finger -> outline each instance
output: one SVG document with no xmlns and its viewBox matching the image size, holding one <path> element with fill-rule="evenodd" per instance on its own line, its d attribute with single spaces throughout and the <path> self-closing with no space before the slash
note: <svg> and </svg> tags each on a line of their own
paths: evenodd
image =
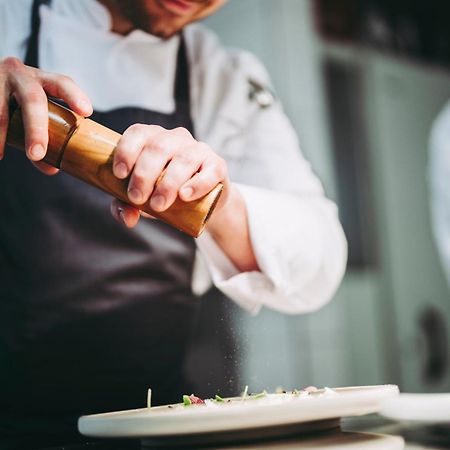
<svg viewBox="0 0 450 450">
<path fill-rule="evenodd" d="M 161 132 L 163 129 L 162 127 L 139 124 L 134 124 L 126 130 L 120 139 L 114 153 L 113 172 L 116 177 L 120 179 L 126 178 L 132 170 L 139 155 L 146 144 L 153 136 Z"/>
<path fill-rule="evenodd" d="M 0 160 L 2 160 L 4 156 L 4 152 L 5 146 L 8 127 L 9 119 L 8 101 L 7 100 L 9 96 L 0 92 Z"/>
<path fill-rule="evenodd" d="M 198 171 L 202 164 L 205 156 L 197 145 L 186 148 L 182 153 L 176 154 L 172 159 L 166 169 L 162 178 L 158 183 L 152 195 L 150 203 L 151 208 L 157 211 L 163 211 L 171 206 L 176 199 L 180 188 L 188 180 Z"/>
<path fill-rule="evenodd" d="M 111 212 L 113 216 L 118 222 L 122 223 L 128 227 L 128 228 L 132 228 L 136 226 L 139 220 L 140 216 L 140 211 L 136 208 L 121 201 L 117 199 L 113 199 L 111 206 Z"/>
<path fill-rule="evenodd" d="M 155 152 L 150 148 L 146 147 L 140 154 L 134 166 L 128 185 L 128 198 L 134 203 L 139 205 L 147 202 L 154 189 L 156 183 L 167 163 L 168 155 L 163 152 Z"/>
<path fill-rule="evenodd" d="M 31 161 L 34 166 L 43 173 L 47 175 L 53 176 L 59 172 L 59 169 L 49 165 L 42 161 Z"/>
<path fill-rule="evenodd" d="M 35 161 L 41 160 L 45 155 L 48 143 L 48 110 L 47 97 L 41 85 L 36 81 L 28 76 L 22 75 L 17 75 L 13 81 L 12 92 L 17 101 L 21 106 L 25 132 L 25 148 L 27 156 L 30 160 Z"/>
<path fill-rule="evenodd" d="M 69 77 L 63 75 L 53 74 L 45 72 L 39 72 L 39 76 L 42 83 L 43 88 L 48 95 L 62 99 L 74 112 L 85 117 L 90 116 L 93 112 L 93 107 L 89 98 L 79 86 Z"/>
<path fill-rule="evenodd" d="M 199 199 L 207 194 L 220 182 L 226 182 L 227 178 L 227 170 L 225 161 L 221 158 L 215 156 L 205 161 L 200 171 L 184 184 L 179 191 L 180 198 L 184 201 L 191 201 Z"/>
</svg>

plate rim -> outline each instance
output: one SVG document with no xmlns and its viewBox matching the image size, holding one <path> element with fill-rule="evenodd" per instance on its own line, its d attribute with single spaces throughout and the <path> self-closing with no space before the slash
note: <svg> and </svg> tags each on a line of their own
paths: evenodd
<svg viewBox="0 0 450 450">
<path fill-rule="evenodd" d="M 255 404 L 219 405 L 213 409 L 198 407 L 188 410 L 175 409 L 167 411 L 167 405 L 156 407 L 153 414 L 150 408 L 143 408 L 82 416 L 78 419 L 78 428 L 81 434 L 93 437 L 152 437 L 172 435 L 193 435 L 202 433 L 229 430 L 241 430 L 286 424 L 303 423 L 355 415 L 362 415 L 378 411 L 382 400 L 388 397 L 397 396 L 399 392 L 398 385 L 386 384 L 388 385 L 359 386 L 340 388 L 331 388 L 338 392 L 337 396 L 309 397 L 299 397 L 297 401 L 282 403 L 275 403 L 258 404 L 256 399 Z M 162 413 L 156 412 L 162 409 L 166 410 Z M 304 404 L 308 405 L 306 413 Z"/>
</svg>

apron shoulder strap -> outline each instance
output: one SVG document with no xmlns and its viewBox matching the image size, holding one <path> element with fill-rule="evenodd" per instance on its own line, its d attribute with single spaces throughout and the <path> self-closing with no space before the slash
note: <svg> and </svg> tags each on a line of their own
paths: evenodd
<svg viewBox="0 0 450 450">
<path fill-rule="evenodd" d="M 187 52 L 185 40 L 183 34 L 181 34 L 177 59 L 176 74 L 175 78 L 174 95 L 175 99 L 179 102 L 186 102 L 189 98 L 189 67 L 187 59 Z"/>
<path fill-rule="evenodd" d="M 41 5 L 49 5 L 52 0 L 34 0 L 33 3 L 31 17 L 31 32 L 28 40 L 28 44 L 26 54 L 24 61 L 26 65 L 38 68 L 38 40 L 40 28 L 40 22 L 39 9 Z"/>
<path fill-rule="evenodd" d="M 195 136 L 194 128 L 191 116 L 190 81 L 189 61 L 188 61 L 186 45 L 183 33 L 181 33 L 178 53 L 174 89 L 174 96 L 177 114 L 182 115 L 188 123 L 188 128 Z"/>
</svg>

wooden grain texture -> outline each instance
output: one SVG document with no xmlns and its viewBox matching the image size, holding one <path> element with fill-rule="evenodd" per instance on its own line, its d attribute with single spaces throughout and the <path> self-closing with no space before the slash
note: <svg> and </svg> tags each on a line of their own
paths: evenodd
<svg viewBox="0 0 450 450">
<path fill-rule="evenodd" d="M 114 152 L 121 135 L 89 119 L 85 119 L 79 123 L 78 127 L 69 140 L 65 149 L 61 169 L 70 174 L 91 184 L 125 202 L 164 221 L 186 233 L 195 237 L 199 236 L 205 225 L 222 189 L 221 183 L 207 195 L 197 201 L 185 202 L 178 198 L 170 208 L 163 212 L 157 212 L 151 209 L 148 204 L 138 205 L 131 203 L 127 195 L 128 179 L 120 180 L 114 176 L 112 168 Z"/>
<path fill-rule="evenodd" d="M 55 103 L 49 101 L 49 150 L 44 160 L 48 163 L 79 179 L 84 181 L 145 212 L 160 219 L 185 233 L 197 238 L 203 230 L 214 208 L 224 187 L 220 182 L 210 193 L 198 200 L 185 202 L 178 197 L 172 206 L 163 212 L 152 211 L 148 203 L 141 205 L 132 204 L 128 198 L 127 191 L 129 179 L 121 180 L 114 176 L 112 167 L 114 152 L 121 135 L 89 119 L 85 119 Z M 24 130 L 20 110 L 16 110 L 11 119 L 9 127 L 7 140 L 8 144 L 20 149 L 24 150 Z"/>
</svg>

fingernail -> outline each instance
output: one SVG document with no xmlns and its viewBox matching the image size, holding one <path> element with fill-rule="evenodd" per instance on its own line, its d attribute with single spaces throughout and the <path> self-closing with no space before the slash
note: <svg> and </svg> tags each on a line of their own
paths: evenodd
<svg viewBox="0 0 450 450">
<path fill-rule="evenodd" d="M 114 170 L 115 176 L 121 179 L 122 179 L 126 177 L 128 173 L 128 170 L 126 164 L 122 162 L 120 162 L 115 165 Z"/>
<path fill-rule="evenodd" d="M 78 106 L 85 111 L 88 112 L 92 110 L 92 106 L 89 101 L 84 100 L 80 100 L 78 103 Z"/>
<path fill-rule="evenodd" d="M 43 146 L 39 144 L 35 144 L 30 150 L 31 156 L 37 160 L 42 159 L 45 155 L 45 150 Z"/>
<path fill-rule="evenodd" d="M 181 195 L 186 199 L 188 199 L 192 197 L 194 191 L 192 187 L 184 187 L 180 192 Z"/>
<path fill-rule="evenodd" d="M 151 208 L 157 211 L 159 211 L 163 209 L 165 204 L 165 200 L 164 196 L 160 195 L 155 195 L 157 196 L 152 196 L 150 203 Z"/>
<path fill-rule="evenodd" d="M 128 196 L 130 200 L 134 203 L 139 204 L 142 202 L 142 194 L 140 190 L 136 188 L 131 188 L 128 192 Z"/>
<path fill-rule="evenodd" d="M 126 223 L 124 209 L 120 207 L 118 207 L 118 211 L 120 220 L 126 225 Z"/>
</svg>

